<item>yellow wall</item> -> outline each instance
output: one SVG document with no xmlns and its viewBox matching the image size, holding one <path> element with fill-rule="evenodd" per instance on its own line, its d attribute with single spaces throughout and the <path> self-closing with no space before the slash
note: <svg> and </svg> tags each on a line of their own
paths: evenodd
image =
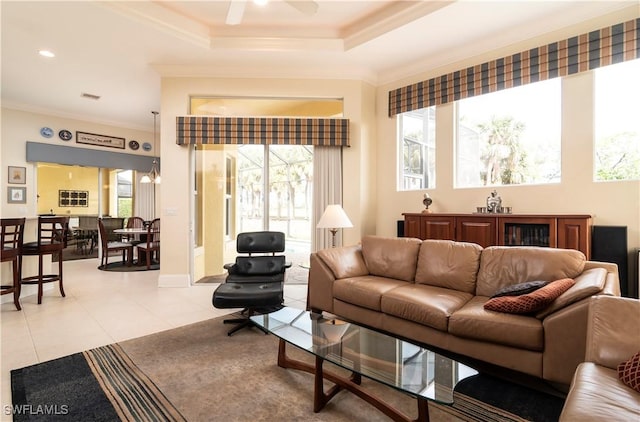
<svg viewBox="0 0 640 422">
<path fill-rule="evenodd" d="M 38 165 L 38 175 L 37 192 L 38 196 L 37 209 L 37 214 L 45 214 L 51 211 L 56 214 L 79 215 L 98 215 L 99 190 L 98 181 L 98 170 L 94 168 L 75 166 L 68 166 L 45 164 Z M 58 190 L 75 190 L 88 191 L 88 207 L 60 207 L 58 199 Z"/>
</svg>

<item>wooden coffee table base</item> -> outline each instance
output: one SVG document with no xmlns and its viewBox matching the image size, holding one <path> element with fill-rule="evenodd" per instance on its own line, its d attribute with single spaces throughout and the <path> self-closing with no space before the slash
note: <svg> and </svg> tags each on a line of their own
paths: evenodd
<svg viewBox="0 0 640 422">
<path fill-rule="evenodd" d="M 289 368 L 304 371 L 314 374 L 314 412 L 318 412 L 341 390 L 348 390 L 375 407 L 393 420 L 399 422 L 429 422 L 428 400 L 423 398 L 417 397 L 418 413 L 417 419 L 412 419 L 399 410 L 391 406 L 383 401 L 378 397 L 368 392 L 360 386 L 361 378 L 359 374 L 352 372 L 352 375 L 348 378 L 343 377 L 331 372 L 323 370 L 323 359 L 317 356 L 315 358 L 315 365 L 294 359 L 289 358 L 286 354 L 286 341 L 279 339 L 278 366 L 285 368 Z M 326 393 L 324 390 L 323 380 L 325 379 L 335 384 Z"/>
</svg>

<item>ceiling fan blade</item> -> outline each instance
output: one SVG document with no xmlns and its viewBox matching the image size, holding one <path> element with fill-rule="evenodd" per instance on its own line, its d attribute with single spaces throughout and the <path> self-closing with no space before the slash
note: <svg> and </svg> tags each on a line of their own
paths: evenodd
<svg viewBox="0 0 640 422">
<path fill-rule="evenodd" d="M 319 6 L 317 2 L 312 0 L 285 0 L 285 2 L 302 13 L 308 16 L 312 16 L 316 14 Z"/>
<path fill-rule="evenodd" d="M 241 23 L 243 16 L 246 4 L 246 0 L 230 0 L 226 18 L 225 23 L 228 25 L 236 25 Z"/>
</svg>

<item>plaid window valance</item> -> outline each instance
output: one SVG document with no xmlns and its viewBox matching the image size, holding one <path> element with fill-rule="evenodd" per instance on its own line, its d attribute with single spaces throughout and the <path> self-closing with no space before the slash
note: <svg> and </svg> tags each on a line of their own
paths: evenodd
<svg viewBox="0 0 640 422">
<path fill-rule="evenodd" d="M 349 119 L 321 118 L 248 117 L 182 116 L 178 116 L 177 121 L 177 145 L 202 144 L 270 144 L 293 145 L 337 146 L 349 146 Z"/>
<path fill-rule="evenodd" d="M 640 18 L 625 22 L 495 60 L 393 90 L 389 92 L 389 117 L 405 112 L 437 105 L 530 83 L 591 70 L 603 66 L 640 58 Z"/>
</svg>

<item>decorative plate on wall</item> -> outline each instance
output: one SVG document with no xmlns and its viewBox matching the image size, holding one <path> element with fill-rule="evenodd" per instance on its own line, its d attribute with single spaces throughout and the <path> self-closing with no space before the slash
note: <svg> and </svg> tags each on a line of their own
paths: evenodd
<svg viewBox="0 0 640 422">
<path fill-rule="evenodd" d="M 128 146 L 129 144 L 130 149 L 134 150 L 138 150 L 140 146 L 138 142 L 134 140 L 130 140 Z"/>
<path fill-rule="evenodd" d="M 48 127 L 42 127 L 40 130 L 41 137 L 42 136 L 46 138 L 50 138 L 52 137 L 54 133 L 52 129 Z"/>
<path fill-rule="evenodd" d="M 152 145 L 150 143 L 146 142 L 144 143 L 143 143 L 142 147 L 144 151 L 150 151 L 152 149 Z"/>
<path fill-rule="evenodd" d="M 58 135 L 62 140 L 67 141 L 71 140 L 73 135 L 72 134 L 69 130 L 60 130 L 58 134 Z"/>
</svg>

